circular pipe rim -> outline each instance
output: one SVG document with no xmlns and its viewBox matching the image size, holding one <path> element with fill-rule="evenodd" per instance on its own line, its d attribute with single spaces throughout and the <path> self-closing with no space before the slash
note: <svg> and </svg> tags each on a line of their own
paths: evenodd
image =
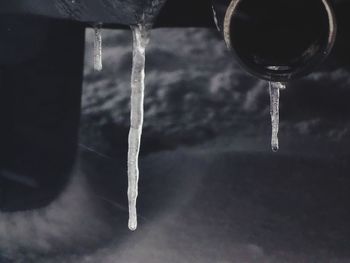
<svg viewBox="0 0 350 263">
<path fill-rule="evenodd" d="M 333 8 L 328 0 L 321 0 L 324 6 L 327 14 L 329 23 L 328 38 L 327 44 L 323 50 L 322 56 L 311 58 L 306 62 L 304 66 L 292 71 L 278 71 L 266 68 L 264 73 L 250 68 L 239 56 L 233 47 L 231 43 L 231 38 L 230 29 L 232 26 L 232 19 L 235 14 L 236 9 L 239 3 L 245 0 L 232 0 L 229 5 L 225 13 L 223 29 L 224 39 L 227 46 L 234 54 L 237 59 L 243 68 L 253 75 L 266 80 L 273 81 L 278 81 L 285 82 L 289 80 L 299 78 L 304 76 L 312 72 L 315 67 L 323 62 L 327 58 L 331 51 L 334 45 L 336 39 L 337 29 L 337 25 L 335 13 Z"/>
</svg>

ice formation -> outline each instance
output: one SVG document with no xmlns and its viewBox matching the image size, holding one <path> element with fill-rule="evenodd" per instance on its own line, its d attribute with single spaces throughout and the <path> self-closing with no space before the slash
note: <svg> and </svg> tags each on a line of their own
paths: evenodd
<svg viewBox="0 0 350 263">
<path fill-rule="evenodd" d="M 101 71 L 103 66 L 102 65 L 102 33 L 101 24 L 98 24 L 94 26 L 94 69 L 97 71 Z"/>
<path fill-rule="evenodd" d="M 279 109 L 280 91 L 281 89 L 285 89 L 286 85 L 280 82 L 269 82 L 270 103 L 270 107 L 271 121 L 272 126 L 271 145 L 272 149 L 274 152 L 278 151 L 279 147 L 278 133 L 279 131 Z"/>
<path fill-rule="evenodd" d="M 145 76 L 145 53 L 146 47 L 149 41 L 149 27 L 146 25 L 141 24 L 131 27 L 133 35 L 133 61 L 131 83 L 131 113 L 129 137 L 128 141 L 129 145 L 128 156 L 128 189 L 129 211 L 129 221 L 128 225 L 130 230 L 136 230 L 137 226 L 137 217 L 136 204 L 138 193 L 138 182 L 139 176 L 138 159 L 140 146 L 143 122 L 143 116 L 144 112 L 143 107 L 144 102 Z"/>
<path fill-rule="evenodd" d="M 143 111 L 144 103 L 145 75 L 145 55 L 146 49 L 149 39 L 150 31 L 153 25 L 153 20 L 159 12 L 166 0 L 148 0 L 145 4 L 145 9 L 141 17 L 139 17 L 139 24 L 131 26 L 133 37 L 133 61 L 131 81 L 131 107 L 130 128 L 128 142 L 129 146 L 128 153 L 128 191 L 129 213 L 129 219 L 128 226 L 130 230 L 134 231 L 137 227 L 137 212 L 136 205 L 138 193 L 138 188 L 139 172 L 138 163 L 141 140 L 144 110 Z"/>
</svg>

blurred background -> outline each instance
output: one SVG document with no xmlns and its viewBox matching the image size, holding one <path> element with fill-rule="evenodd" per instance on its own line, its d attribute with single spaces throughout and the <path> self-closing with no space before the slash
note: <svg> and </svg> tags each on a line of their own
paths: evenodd
<svg viewBox="0 0 350 263">
<path fill-rule="evenodd" d="M 331 57 L 316 72 L 301 80 L 291 82 L 281 94 L 281 109 L 280 152 L 271 153 L 268 84 L 264 81 L 258 80 L 245 73 L 236 63 L 226 48 L 219 33 L 209 29 L 159 29 L 153 31 L 147 55 L 147 64 L 145 106 L 145 119 L 142 147 L 139 212 L 153 218 L 142 221 L 139 230 L 108 259 L 126 262 L 350 262 L 348 242 L 349 238 L 348 185 L 349 106 L 348 102 L 349 90 L 348 53 L 342 46 L 346 40 L 339 40 Z M 105 30 L 104 35 L 104 71 L 98 74 L 92 70 L 92 31 L 87 31 L 87 42 L 81 137 L 81 143 L 105 155 L 125 161 L 129 120 L 129 109 L 131 53 L 131 32 Z"/>
<path fill-rule="evenodd" d="M 103 30 L 103 72 L 93 71 L 93 30 L 87 29 L 79 149 L 73 179 L 63 194 L 49 208 L 10 215 L 0 215 L 0 245 L 2 262 L 45 262 L 164 263 L 190 262 L 207 263 L 296 263 L 341 263 L 350 262 L 350 213 L 348 208 L 350 179 L 349 172 L 350 105 L 349 43 L 346 28 L 342 26 L 332 56 L 312 74 L 305 78 L 287 84 L 287 89 L 281 92 L 281 108 L 280 151 L 273 154 L 270 148 L 270 125 L 268 84 L 249 75 L 240 68 L 226 48 L 220 34 L 213 29 L 153 29 L 147 54 L 145 114 L 140 163 L 139 228 L 135 233 L 127 230 L 127 178 L 126 169 L 127 139 L 129 127 L 129 105 L 132 50 L 132 36 L 129 30 Z M 339 22 L 345 23 L 342 15 Z"/>
</svg>

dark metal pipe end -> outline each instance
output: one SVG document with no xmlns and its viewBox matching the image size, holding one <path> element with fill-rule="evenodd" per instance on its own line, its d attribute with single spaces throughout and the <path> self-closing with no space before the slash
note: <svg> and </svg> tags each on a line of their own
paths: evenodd
<svg viewBox="0 0 350 263">
<path fill-rule="evenodd" d="M 252 74 L 260 78 L 268 80 L 286 82 L 292 79 L 303 77 L 309 73 L 328 56 L 334 44 L 337 30 L 335 14 L 329 0 L 263 0 L 214 0 L 213 5 L 218 26 L 224 37 L 226 44 L 243 67 Z"/>
</svg>

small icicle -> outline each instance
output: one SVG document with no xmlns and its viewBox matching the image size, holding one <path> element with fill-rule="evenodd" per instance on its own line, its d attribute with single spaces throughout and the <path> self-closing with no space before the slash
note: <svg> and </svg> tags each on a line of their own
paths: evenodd
<svg viewBox="0 0 350 263">
<path fill-rule="evenodd" d="M 280 90 L 286 88 L 285 84 L 278 82 L 269 82 L 270 103 L 270 112 L 271 116 L 272 132 L 271 141 L 272 151 L 277 152 L 279 148 L 278 134 L 279 130 L 279 106 L 280 94 Z"/>
<path fill-rule="evenodd" d="M 128 165 L 128 189 L 129 211 L 129 221 L 128 226 L 130 230 L 134 231 L 137 227 L 137 215 L 136 204 L 138 193 L 138 184 L 139 174 L 138 161 L 143 121 L 144 89 L 145 85 L 144 81 L 145 77 L 145 53 L 146 47 L 149 41 L 149 26 L 139 24 L 141 25 L 131 26 L 133 37 L 133 61 L 131 81 L 131 124 L 129 134 Z"/>
<path fill-rule="evenodd" d="M 94 27 L 94 69 L 97 71 L 101 71 L 103 67 L 102 64 L 102 33 L 101 24 L 96 24 Z"/>
</svg>

